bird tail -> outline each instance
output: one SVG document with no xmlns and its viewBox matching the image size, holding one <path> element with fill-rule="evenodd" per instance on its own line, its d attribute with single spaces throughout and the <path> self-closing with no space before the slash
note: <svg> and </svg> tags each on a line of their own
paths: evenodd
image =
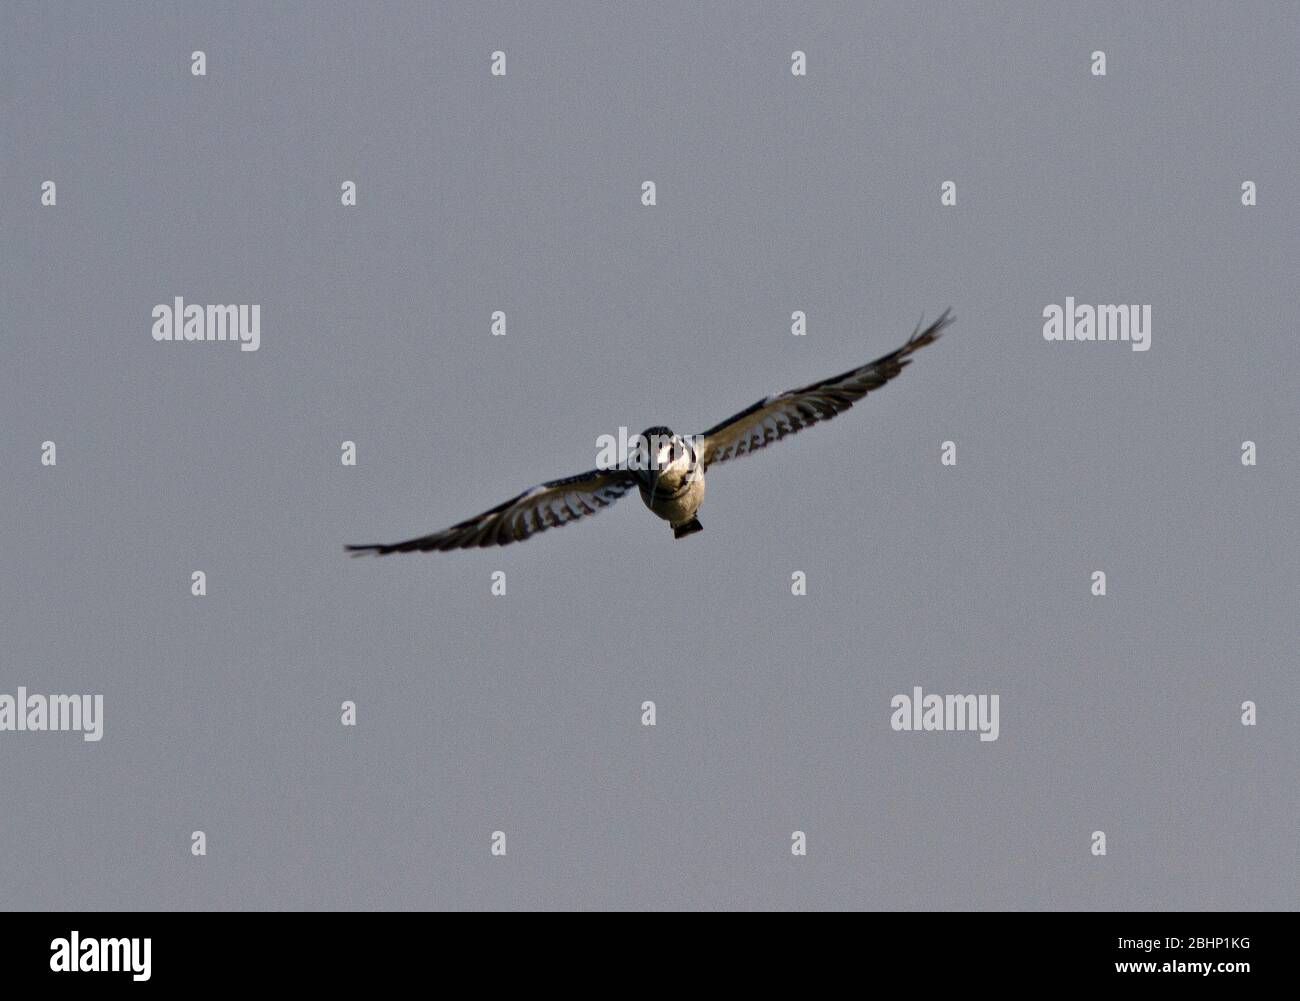
<svg viewBox="0 0 1300 1001">
<path fill-rule="evenodd" d="M 675 539 L 680 539 L 684 537 L 703 530 L 703 527 L 698 518 L 693 518 L 688 522 L 674 526 L 674 535 Z"/>
</svg>

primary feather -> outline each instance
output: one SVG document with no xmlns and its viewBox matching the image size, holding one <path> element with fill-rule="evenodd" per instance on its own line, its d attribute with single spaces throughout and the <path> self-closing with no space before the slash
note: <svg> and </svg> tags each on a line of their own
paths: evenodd
<svg viewBox="0 0 1300 1001">
<path fill-rule="evenodd" d="M 935 322 L 923 330 L 919 326 L 903 346 L 867 364 L 804 387 L 766 397 L 703 433 L 705 467 L 753 452 L 816 423 L 829 420 L 852 407 L 854 403 L 897 376 L 910 361 L 910 355 L 924 346 L 933 343 L 954 320 L 950 310 L 946 310 Z"/>
</svg>

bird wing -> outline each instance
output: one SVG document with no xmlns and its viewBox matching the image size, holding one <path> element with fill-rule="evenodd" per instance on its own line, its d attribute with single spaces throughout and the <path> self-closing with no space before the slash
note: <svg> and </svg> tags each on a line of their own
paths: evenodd
<svg viewBox="0 0 1300 1001">
<path fill-rule="evenodd" d="M 488 511 L 436 533 L 392 544 L 351 545 L 344 548 L 358 555 L 369 553 L 381 555 L 397 552 L 464 549 L 477 547 L 502 546 L 528 538 L 553 526 L 561 526 L 607 507 L 631 489 L 636 483 L 635 475 L 625 469 L 597 470 L 541 484 Z"/>
<path fill-rule="evenodd" d="M 739 456 L 745 455 L 821 421 L 829 420 L 846 410 L 872 390 L 877 389 L 899 374 L 910 361 L 909 355 L 935 341 L 954 320 L 948 309 L 935 322 L 922 331 L 919 325 L 909 340 L 898 349 L 870 363 L 805 387 L 769 396 L 698 436 L 696 440 L 703 439 L 703 463 L 705 467 Z"/>
</svg>

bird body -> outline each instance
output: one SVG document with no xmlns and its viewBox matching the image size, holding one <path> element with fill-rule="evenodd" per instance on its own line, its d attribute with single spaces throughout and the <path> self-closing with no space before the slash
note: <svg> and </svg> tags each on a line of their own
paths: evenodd
<svg viewBox="0 0 1300 1001">
<path fill-rule="evenodd" d="M 653 514 L 669 522 L 678 539 L 702 528 L 695 517 L 706 493 L 704 471 L 693 444 L 661 426 L 641 432 L 640 441 L 663 443 L 654 452 L 654 461 L 649 463 L 638 478 L 638 487 L 643 501 Z"/>
<path fill-rule="evenodd" d="M 753 452 L 816 423 L 832 419 L 898 375 L 918 349 L 934 342 L 954 319 L 947 310 L 925 330 L 918 328 L 903 346 L 867 364 L 802 388 L 768 396 L 700 435 L 681 437 L 662 425 L 650 428 L 639 436 L 637 459 L 613 468 L 599 468 L 570 477 L 541 484 L 485 512 L 442 531 L 396 543 L 345 547 L 356 555 L 458 549 L 506 545 L 599 511 L 637 486 L 646 508 L 671 526 L 677 539 L 702 530 L 697 514 L 705 493 L 705 471 L 714 465 Z"/>
</svg>

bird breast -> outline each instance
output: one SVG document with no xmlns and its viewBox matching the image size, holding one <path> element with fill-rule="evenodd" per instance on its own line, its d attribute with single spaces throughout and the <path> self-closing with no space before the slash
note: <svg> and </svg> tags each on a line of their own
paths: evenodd
<svg viewBox="0 0 1300 1001">
<path fill-rule="evenodd" d="M 639 487 L 643 502 L 657 516 L 674 524 L 690 520 L 695 514 L 703 500 L 705 485 L 703 473 L 696 470 L 694 475 L 673 474 L 675 470 L 667 470 L 653 485 L 641 483 Z"/>
</svg>

